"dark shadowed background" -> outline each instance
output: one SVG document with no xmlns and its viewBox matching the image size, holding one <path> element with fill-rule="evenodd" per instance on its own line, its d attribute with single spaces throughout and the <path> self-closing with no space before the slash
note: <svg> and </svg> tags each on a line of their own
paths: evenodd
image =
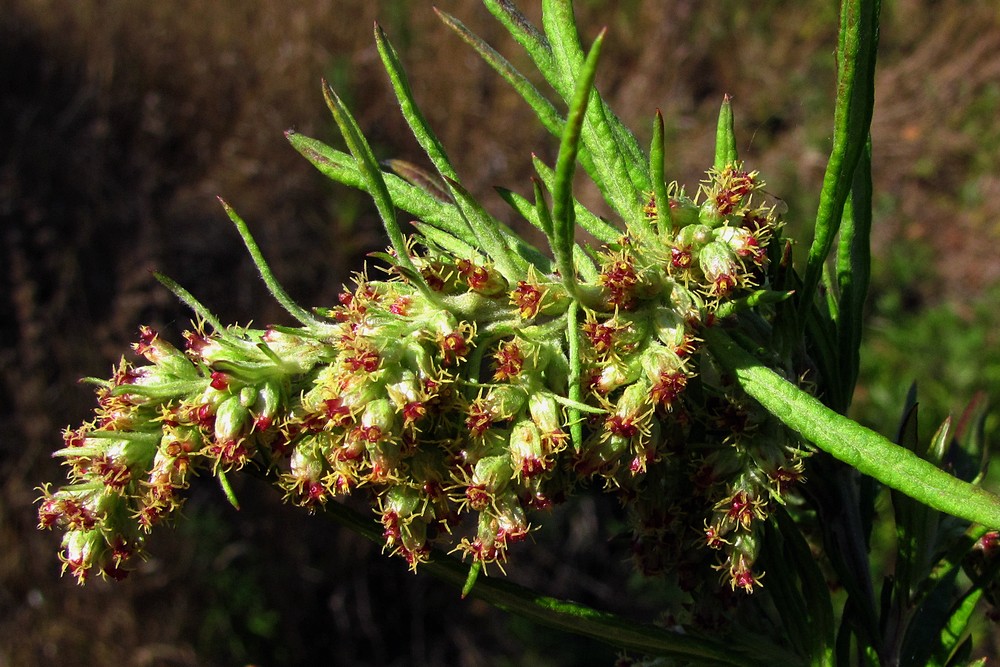
<svg viewBox="0 0 1000 667">
<path fill-rule="evenodd" d="M 282 138 L 288 127 L 336 144 L 335 129 L 322 102 L 319 81 L 327 78 L 351 106 L 379 156 L 423 163 L 380 67 L 370 28 L 378 20 L 408 67 L 414 91 L 466 183 L 497 215 L 510 220 L 492 185 L 528 192 L 531 151 L 550 158 L 557 148 L 514 94 L 421 2 L 355 0 L 138 2 L 127 0 L 0 0 L 0 665 L 264 665 L 608 665 L 614 651 L 510 619 L 380 555 L 380 550 L 327 521 L 281 505 L 279 493 L 250 480 L 237 485 L 244 508 L 238 514 L 206 479 L 195 484 L 181 525 L 153 534 L 150 558 L 125 583 L 94 582 L 83 588 L 59 576 L 58 535 L 36 531 L 36 486 L 64 478 L 49 453 L 61 445 L 60 428 L 86 420 L 94 399 L 77 378 L 106 375 L 145 323 L 177 343 L 191 316 L 150 274 L 157 269 L 179 281 L 227 322 L 288 322 L 266 292 L 215 197 L 227 198 L 246 220 L 288 291 L 303 305 L 329 304 L 366 254 L 385 245 L 380 226 L 364 196 L 324 181 Z M 874 127 L 876 254 L 865 363 L 854 414 L 890 434 L 910 382 L 919 380 L 927 433 L 950 410 L 958 410 L 979 390 L 1000 394 L 1000 311 L 1000 11 L 993 0 L 886 0 Z M 711 161 L 716 113 L 725 92 L 734 97 L 740 153 L 788 205 L 788 228 L 804 249 L 830 142 L 836 10 L 829 0 L 747 3 L 743 0 L 592 0 L 575 3 L 586 40 L 609 27 L 597 86 L 645 144 L 656 107 L 667 117 L 668 176 L 693 187 Z M 549 519 L 533 544 L 513 553 L 510 575 L 545 592 L 640 616 L 656 609 L 654 596 L 632 579 L 616 534 L 617 509 L 598 496 L 580 498 Z M 524 68 L 528 60 L 475 0 L 440 0 L 436 6 L 453 13 Z"/>
</svg>

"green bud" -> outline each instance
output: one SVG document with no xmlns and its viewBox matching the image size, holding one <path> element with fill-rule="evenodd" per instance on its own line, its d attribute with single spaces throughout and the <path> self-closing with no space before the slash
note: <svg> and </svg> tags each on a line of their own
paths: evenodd
<svg viewBox="0 0 1000 667">
<path fill-rule="evenodd" d="M 725 223 L 726 219 L 719 209 L 714 198 L 708 197 L 701 205 L 699 209 L 698 216 L 699 222 L 703 225 L 713 228 L 718 227 Z"/>
<path fill-rule="evenodd" d="M 601 394 L 607 394 L 624 385 L 634 382 L 638 375 L 640 370 L 638 364 L 611 361 L 602 366 L 594 379 L 593 384 L 596 391 Z"/>
<path fill-rule="evenodd" d="M 702 224 L 686 226 L 677 234 L 676 241 L 676 245 L 691 249 L 692 254 L 696 256 L 699 250 L 713 239 L 712 231 L 709 227 Z"/>
<path fill-rule="evenodd" d="M 268 381 L 261 386 L 254 401 L 253 407 L 256 414 L 256 423 L 260 426 L 262 421 L 267 420 L 267 426 L 275 418 L 285 402 L 285 398 L 284 393 L 278 383 L 273 381 Z"/>
<path fill-rule="evenodd" d="M 636 382 L 626 387 L 614 410 L 614 415 L 622 417 L 634 417 L 642 414 L 648 411 L 649 405 L 649 385 L 644 382 Z"/>
<path fill-rule="evenodd" d="M 283 331 L 268 328 L 261 337 L 262 341 L 282 362 L 283 370 L 289 374 L 305 373 L 314 367 L 328 350 L 328 346 L 315 338 L 300 336 Z"/>
<path fill-rule="evenodd" d="M 637 312 L 618 312 L 607 324 L 615 325 L 614 342 L 614 347 L 617 354 L 624 355 L 633 353 L 642 348 L 650 336 L 652 327 L 648 310 L 635 311 Z"/>
<path fill-rule="evenodd" d="M 681 196 L 670 199 L 670 219 L 675 227 L 682 228 L 695 224 L 699 222 L 699 207 L 687 196 L 681 195 Z"/>
<path fill-rule="evenodd" d="M 238 440 L 245 432 L 246 427 L 251 418 L 248 408 L 244 406 L 239 396 L 231 396 L 220 404 L 216 412 L 214 434 L 216 441 L 221 443 Z"/>
<path fill-rule="evenodd" d="M 102 554 L 108 549 L 101 530 L 70 530 L 65 533 L 62 541 L 63 553 L 59 556 L 63 562 L 64 571 L 68 571 L 82 584 L 86 579 L 93 567 L 99 564 Z"/>
<path fill-rule="evenodd" d="M 193 380 L 198 378 L 197 368 L 185 354 L 170 343 L 159 336 L 157 332 L 148 326 L 141 326 L 140 331 L 140 340 L 133 346 L 136 352 L 144 357 L 157 368 L 159 372 L 177 379 Z"/>
<path fill-rule="evenodd" d="M 620 464 L 621 459 L 630 446 L 630 439 L 619 435 L 609 435 L 603 432 L 596 432 L 585 441 L 579 453 L 575 468 L 581 475 L 590 476 L 599 473 L 603 475 L 611 476 L 616 472 Z"/>
<path fill-rule="evenodd" d="M 734 251 L 726 243 L 714 241 L 705 246 L 699 255 L 699 265 L 706 279 L 711 293 L 716 296 L 725 296 L 739 285 L 742 281 L 742 273 L 739 261 Z"/>
<path fill-rule="evenodd" d="M 505 547 L 526 537 L 529 530 L 529 524 L 524 509 L 514 492 L 506 492 L 498 496 L 494 504 L 495 512 L 496 533 L 498 540 L 502 542 Z"/>
<path fill-rule="evenodd" d="M 562 426 L 562 413 L 559 405 L 552 394 L 543 392 L 535 392 L 530 395 L 528 401 L 529 412 L 533 421 L 544 434 L 561 430 Z"/>
<path fill-rule="evenodd" d="M 247 408 L 252 407 L 256 401 L 258 392 L 256 387 L 250 386 L 246 386 L 239 390 L 239 400 L 241 405 Z"/>
<path fill-rule="evenodd" d="M 366 428 L 377 428 L 384 438 L 391 438 L 396 431 L 397 413 L 390 400 L 385 398 L 381 398 L 370 401 L 366 406 L 360 421 L 361 425 Z"/>
<path fill-rule="evenodd" d="M 527 394 L 523 388 L 511 385 L 501 384 L 491 388 L 484 399 L 487 409 L 495 421 L 511 419 L 521 411 L 527 401 Z"/>
<path fill-rule="evenodd" d="M 664 344 L 673 349 L 683 346 L 687 332 L 685 320 L 672 308 L 664 306 L 657 306 L 653 314 L 653 325 L 657 338 Z"/>
<path fill-rule="evenodd" d="M 421 495 L 417 489 L 403 485 L 393 485 L 388 488 L 386 492 L 382 497 L 382 508 L 385 513 L 391 512 L 400 518 L 404 519 L 413 515 L 418 512 L 422 504 L 422 499 Z"/>
<path fill-rule="evenodd" d="M 396 379 L 390 381 L 385 388 L 390 399 L 395 406 L 397 410 L 401 410 L 408 404 L 421 401 L 422 397 L 420 385 L 416 375 L 413 371 L 406 369 L 402 369 L 398 374 Z"/>
<path fill-rule="evenodd" d="M 290 474 L 299 481 L 318 482 L 322 477 L 325 465 L 325 460 L 311 439 L 295 447 L 290 458 Z"/>
<path fill-rule="evenodd" d="M 554 463 L 544 449 L 541 431 L 533 421 L 523 420 L 514 425 L 510 436 L 509 445 L 510 456 L 514 471 L 517 476 L 526 478 L 538 475 L 550 469 Z"/>
<path fill-rule="evenodd" d="M 477 461 L 473 472 L 472 485 L 482 487 L 492 494 L 501 493 L 509 484 L 514 474 L 510 452 L 497 455 L 486 456 Z"/>
</svg>

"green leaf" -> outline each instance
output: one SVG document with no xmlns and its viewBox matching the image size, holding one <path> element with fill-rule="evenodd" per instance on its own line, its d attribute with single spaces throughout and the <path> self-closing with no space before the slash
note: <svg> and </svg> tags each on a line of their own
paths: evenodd
<svg viewBox="0 0 1000 667">
<path fill-rule="evenodd" d="M 536 204 L 521 195 L 506 188 L 495 186 L 495 190 L 498 194 L 516 213 L 533 226 L 544 233 L 546 237 L 551 236 L 551 214 L 541 194 L 541 186 L 537 179 L 531 178 L 535 194 Z"/>
<path fill-rule="evenodd" d="M 577 201 L 574 201 L 574 215 L 577 224 L 601 242 L 609 244 L 618 242 L 623 232 L 613 225 L 598 217 Z M 549 191 L 553 191 L 555 184 L 555 171 L 547 166 L 538 157 L 533 155 L 532 160 L 536 173 L 541 181 Z"/>
<path fill-rule="evenodd" d="M 871 165 L 871 142 L 869 136 L 854 172 L 851 194 L 846 205 L 841 226 L 837 259 L 837 279 L 839 295 L 837 330 L 838 346 L 842 375 L 838 389 L 840 394 L 839 405 L 845 410 L 849 407 L 859 372 L 861 339 L 864 322 L 864 307 L 870 282 L 871 264 L 872 188 Z"/>
<path fill-rule="evenodd" d="M 797 583 L 797 572 L 794 566 L 788 562 L 784 547 L 783 532 L 779 532 L 771 522 L 767 522 L 762 542 L 761 563 L 767 581 L 765 590 L 772 599 L 785 630 L 784 635 L 790 644 L 799 655 L 810 655 L 810 641 L 816 633 L 812 632 L 805 598 Z"/>
<path fill-rule="evenodd" d="M 738 160 L 738 153 L 736 145 L 734 125 L 734 118 L 731 103 L 731 99 L 727 93 L 724 98 L 720 111 L 717 126 L 714 164 L 714 168 L 719 171 L 723 170 L 726 166 L 735 164 Z"/>
<path fill-rule="evenodd" d="M 523 262 L 519 264 L 509 251 L 498 222 L 491 217 L 485 210 L 459 183 L 459 178 L 442 145 L 430 127 L 414 99 L 407 78 L 397 55 L 382 29 L 376 24 L 375 31 L 376 44 L 404 117 L 418 142 L 450 189 L 458 210 L 484 250 L 495 263 L 498 271 L 509 281 L 515 281 L 522 276 L 527 264 Z M 523 260 L 523 255 L 516 258 Z"/>
<path fill-rule="evenodd" d="M 623 220 L 634 236 L 647 238 L 652 234 L 642 212 L 643 193 L 652 187 L 646 169 L 647 162 L 633 136 L 607 106 L 595 90 L 592 94 L 594 99 L 587 109 L 586 123 L 582 130 L 582 140 L 593 160 L 596 171 L 594 178 L 608 202 Z M 543 0 L 543 23 L 559 75 L 558 81 L 549 81 L 568 103 L 577 91 L 579 78 L 585 75 L 585 58 L 575 24 L 572 4 L 564 0 Z"/>
<path fill-rule="evenodd" d="M 897 569 L 902 599 L 908 602 L 918 585 L 930 572 L 933 562 L 939 551 L 938 532 L 941 516 L 925 505 L 908 498 L 901 498 L 899 492 L 893 492 L 892 499 L 896 517 L 897 547 L 898 552 Z M 907 443 L 907 448 L 936 467 L 940 467 L 941 457 L 950 439 L 951 421 L 949 417 L 934 434 L 930 447 L 921 447 L 918 442 Z M 914 436 L 916 418 L 914 410 Z"/>
<path fill-rule="evenodd" d="M 457 182 L 446 177 L 447 182 L 454 196 L 457 206 L 463 217 L 476 236 L 477 244 L 494 262 L 498 271 L 509 281 L 513 283 L 523 278 L 527 268 L 527 262 L 520 256 L 512 255 L 502 232 L 499 224 L 468 191 Z M 528 245 L 522 241 L 521 245 Z M 512 233 L 507 237 L 513 237 Z"/>
<path fill-rule="evenodd" d="M 556 166 L 556 175 L 553 192 L 552 233 L 549 240 L 564 285 L 571 296 L 575 294 L 577 282 L 572 258 L 576 225 L 573 206 L 572 185 L 576 164 L 582 126 L 585 118 L 604 36 L 604 31 L 598 35 L 583 66 L 561 141 Z"/>
<path fill-rule="evenodd" d="M 833 146 L 824 177 L 814 231 L 814 239 L 810 248 L 800 296 L 800 321 L 806 318 L 825 264 L 840 226 L 844 207 L 854 179 L 854 173 L 868 137 L 874 103 L 874 73 L 879 30 L 880 0 L 843 0 L 839 36 L 837 93 L 834 117 Z"/>
<path fill-rule="evenodd" d="M 418 142 L 441 176 L 446 179 L 458 180 L 458 174 L 454 169 L 441 143 L 431 129 L 414 99 L 404 70 L 395 51 L 389 42 L 383 30 L 376 23 L 375 28 L 375 36 L 377 48 L 389 78 L 405 119 Z"/>
<path fill-rule="evenodd" d="M 763 365 L 718 327 L 707 327 L 702 330 L 702 335 L 714 357 L 724 369 L 733 374 L 744 391 L 785 424 L 817 447 L 862 472 L 940 511 L 994 528 L 1000 528 L 1000 497 L 951 476 L 907 450 L 853 421 L 829 409 L 816 399 Z"/>
<path fill-rule="evenodd" d="M 352 115 L 331 87 L 324 81 L 323 89 L 326 101 L 362 176 L 367 190 L 373 199 L 396 255 L 397 263 L 413 275 L 420 275 L 409 255 L 409 251 L 402 233 L 396 221 L 394 205 L 372 150 Z M 432 302 L 437 303 L 438 299 L 421 278 L 416 284 Z"/>
<path fill-rule="evenodd" d="M 810 647 L 807 653 L 815 665 L 828 665 L 831 661 L 835 639 L 835 620 L 830 588 L 817 560 L 805 538 L 785 508 L 779 506 L 774 511 L 778 530 L 781 534 L 784 557 L 782 564 L 787 563 L 797 574 L 802 595 L 806 605 L 809 628 L 807 640 Z"/>
<path fill-rule="evenodd" d="M 983 593 L 983 587 L 993 581 L 1000 570 L 1000 562 L 996 562 L 987 571 L 976 577 L 969 589 L 959 594 L 959 576 L 961 568 L 958 563 L 952 564 L 944 576 L 938 577 L 929 592 L 916 609 L 911 622 L 906 629 L 906 634 L 900 650 L 901 664 L 920 666 L 927 665 L 944 666 L 952 663 L 962 651 L 970 620 Z"/>
<path fill-rule="evenodd" d="M 198 317 L 210 326 L 226 342 L 240 349 L 247 350 L 251 349 L 251 344 L 245 340 L 230 333 L 229 329 L 189 292 L 172 279 L 161 273 L 153 272 L 154 277 L 186 305 L 194 311 Z"/>
<path fill-rule="evenodd" d="M 585 162 L 584 167 L 612 206 L 630 225 L 643 224 L 640 213 L 641 193 L 650 189 L 649 175 L 645 170 L 645 159 L 634 137 L 595 92 L 599 104 L 590 105 L 587 122 L 583 129 L 583 144 L 594 162 L 592 170 Z M 565 101 L 569 102 L 575 89 L 576 74 L 580 70 L 585 59 L 573 21 L 572 6 L 565 0 L 557 0 L 543 4 L 543 18 L 546 28 L 555 34 L 543 35 L 511 2 L 504 0 L 484 0 L 485 5 L 526 51 L 547 81 Z M 560 62 L 559 54 L 566 57 Z"/>
<path fill-rule="evenodd" d="M 447 232 L 439 229 L 429 224 L 414 221 L 412 224 L 429 245 L 436 246 L 458 257 L 468 259 L 481 255 L 474 246 L 467 243 Z"/>
<path fill-rule="evenodd" d="M 219 198 L 220 202 L 239 233 L 261 277 L 271 294 L 282 307 L 297 320 L 304 325 L 316 329 L 327 329 L 330 325 L 316 319 L 312 314 L 294 302 L 280 284 L 266 262 L 261 251 L 250 233 L 246 224 L 227 202 Z"/>
<path fill-rule="evenodd" d="M 716 317 L 721 319 L 733 314 L 754 308 L 764 305 L 779 303 L 788 299 L 793 295 L 793 291 L 756 290 L 748 295 L 722 303 L 716 310 Z"/>
<path fill-rule="evenodd" d="M 653 193 L 656 212 L 657 231 L 662 235 L 668 235 L 672 233 L 672 223 L 670 206 L 665 177 L 665 155 L 664 120 L 661 112 L 658 108 L 655 114 L 649 159 Z"/>
<path fill-rule="evenodd" d="M 222 468 L 217 468 L 216 474 L 224 494 L 229 502 L 236 510 L 240 510 L 240 505 L 228 480 L 226 473 Z"/>
<path fill-rule="evenodd" d="M 566 333 L 570 368 L 568 398 L 571 403 L 568 409 L 568 416 L 570 428 L 570 435 L 574 450 L 579 452 L 583 444 L 583 427 L 580 408 L 576 404 L 582 404 L 582 389 L 581 385 L 582 363 L 579 346 L 579 331 L 578 320 L 579 304 L 574 300 L 570 306 L 567 316 L 567 324 Z"/>
<path fill-rule="evenodd" d="M 413 164 L 407 161 L 398 159 L 390 159 L 383 162 L 390 169 L 406 181 L 425 192 L 441 203 L 453 203 L 453 199 L 443 183 L 439 179 Z"/>
<path fill-rule="evenodd" d="M 470 244 L 475 244 L 476 238 L 453 204 L 443 203 L 423 189 L 412 185 L 394 174 L 383 173 L 382 177 L 392 200 L 396 206 Z M 368 189 L 368 182 L 352 156 L 304 135 L 290 131 L 285 133 L 290 143 L 324 175 L 337 182 L 372 194 Z"/>
<path fill-rule="evenodd" d="M 559 80 L 559 74 L 548 40 L 510 0 L 483 0 L 484 5 L 528 54 L 539 71 L 550 84 Z"/>
<path fill-rule="evenodd" d="M 506 80 L 532 109 L 543 126 L 556 137 L 561 137 L 565 125 L 565 121 L 556 108 L 525 76 L 518 71 L 500 54 L 453 16 L 435 8 L 435 11 L 444 23 L 453 30 L 467 43 L 474 48 L 484 61 Z M 578 157 L 588 174 L 594 172 L 593 160 L 582 148 Z"/>
<path fill-rule="evenodd" d="M 482 569 L 482 561 L 475 561 L 469 568 L 466 580 L 462 587 L 461 596 L 464 600 L 471 593 L 474 586 Z"/>
</svg>

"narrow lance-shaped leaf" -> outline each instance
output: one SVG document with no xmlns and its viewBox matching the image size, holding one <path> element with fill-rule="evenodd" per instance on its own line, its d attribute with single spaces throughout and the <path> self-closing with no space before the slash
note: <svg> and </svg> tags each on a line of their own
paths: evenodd
<svg viewBox="0 0 1000 667">
<path fill-rule="evenodd" d="M 455 206 L 443 202 L 423 189 L 409 183 L 394 174 L 382 173 L 382 179 L 395 206 L 471 244 L 476 244 L 476 238 Z M 289 130 L 285 135 L 291 144 L 323 174 L 334 181 L 372 194 L 366 178 L 351 155 L 335 149 L 317 140 Z"/>
<path fill-rule="evenodd" d="M 593 213 L 577 201 L 574 201 L 574 215 L 579 226 L 603 243 L 615 243 L 621 238 L 622 231 Z M 540 180 L 551 192 L 554 188 L 556 172 L 535 155 L 532 155 L 532 163 Z"/>
<path fill-rule="evenodd" d="M 966 593 L 954 606 L 947 622 L 941 630 L 935 654 L 928 664 L 954 665 L 959 663 L 951 661 L 960 650 L 962 638 L 966 636 L 967 630 L 983 594 L 983 588 L 976 587 Z"/>
<path fill-rule="evenodd" d="M 743 390 L 784 423 L 819 448 L 860 471 L 942 512 L 995 528 L 1000 528 L 1000 497 L 956 478 L 876 433 L 829 409 L 819 401 L 764 366 L 718 327 L 706 327 L 702 334 L 713 356 L 729 372 L 735 376 Z"/>
<path fill-rule="evenodd" d="M 672 234 L 672 223 L 669 199 L 667 191 L 665 175 L 665 143 L 664 120 L 661 111 L 657 109 L 655 115 L 650 151 L 650 169 L 656 214 L 657 229 L 661 235 Z"/>
<path fill-rule="evenodd" d="M 446 177 L 447 182 L 460 211 L 475 235 L 479 246 L 494 262 L 498 271 L 509 281 L 514 282 L 522 278 L 527 268 L 527 262 L 511 253 L 501 231 L 499 224 L 468 191 L 456 181 Z"/>
<path fill-rule="evenodd" d="M 453 203 L 453 199 L 443 183 L 433 175 L 428 173 L 416 165 L 402 159 L 390 159 L 384 161 L 384 165 L 390 169 L 406 181 L 430 195 L 436 200 L 444 204 Z"/>
<path fill-rule="evenodd" d="M 767 589 L 785 629 L 785 635 L 794 651 L 801 655 L 808 655 L 809 643 L 815 635 L 811 631 L 806 602 L 803 593 L 797 586 L 796 568 L 789 563 L 783 548 L 783 536 L 778 533 L 773 524 L 769 522 L 765 525 L 765 531 L 761 549 L 761 557 L 767 576 Z"/>
<path fill-rule="evenodd" d="M 538 119 L 547 130 L 557 136 L 561 135 L 565 121 L 556 108 L 527 78 L 513 67 L 510 62 L 453 16 L 436 8 L 434 10 L 442 21 L 455 32 L 468 44 L 474 48 L 484 61 L 505 79 L 535 112 Z"/>
<path fill-rule="evenodd" d="M 576 293 L 576 279 L 572 258 L 572 248 L 575 242 L 574 233 L 576 228 L 573 203 L 572 185 L 580 139 L 580 134 L 590 97 L 604 35 L 603 30 L 594 42 L 581 71 L 576 90 L 561 141 L 556 166 L 556 178 L 553 191 L 552 233 L 550 243 L 564 284 L 571 295 Z"/>
<path fill-rule="evenodd" d="M 246 224 L 229 204 L 220 198 L 219 200 L 241 237 L 263 281 L 272 295 L 285 310 L 303 324 L 312 327 L 324 328 L 328 325 L 318 320 L 300 306 L 290 297 L 277 280 L 252 236 Z"/>
<path fill-rule="evenodd" d="M 588 111 L 588 126 L 585 130 L 584 142 L 593 156 L 605 187 L 622 198 L 621 204 L 637 203 L 642 193 L 651 189 L 645 158 L 634 136 L 595 91 L 596 102 Z M 543 23 L 560 77 L 562 88 L 553 85 L 568 102 L 576 86 L 575 82 L 585 59 L 578 32 L 572 3 L 565 0 L 542 0 Z"/>
<path fill-rule="evenodd" d="M 412 224 L 424 238 L 428 243 L 438 247 L 452 254 L 457 257 L 470 258 L 477 256 L 478 252 L 474 246 L 467 243 L 449 233 L 431 225 L 417 221 L 413 221 Z"/>
<path fill-rule="evenodd" d="M 531 108 L 542 125 L 556 137 L 561 136 L 565 120 L 553 104 L 522 74 L 505 58 L 453 16 L 436 8 L 435 11 L 444 23 L 453 30 L 468 44 L 473 47 L 486 63 L 505 79 Z M 594 173 L 593 159 L 582 148 L 578 157 L 588 174 Z"/>
<path fill-rule="evenodd" d="M 894 591 L 891 610 L 883 610 L 883 616 L 890 617 L 890 622 L 899 623 L 910 604 L 910 597 L 914 583 L 920 578 L 914 576 L 918 548 L 918 537 L 915 533 L 916 526 L 927 512 L 931 511 L 926 506 L 899 492 L 893 491 L 891 495 L 894 514 L 896 535 L 896 560 L 891 584 Z M 909 404 L 899 428 L 896 443 L 920 456 L 922 452 L 919 444 L 918 429 L 918 405 L 914 402 Z"/>
<path fill-rule="evenodd" d="M 649 238 L 651 231 L 641 211 L 642 193 L 650 188 L 648 173 L 643 173 L 640 187 L 635 184 L 632 173 L 637 166 L 645 171 L 646 161 L 636 145 L 635 155 L 621 142 L 612 125 L 618 119 L 606 107 L 596 90 L 592 94 L 594 101 L 588 108 L 582 133 L 583 142 L 594 161 L 596 174 L 591 174 L 608 203 L 619 214 L 633 236 Z M 543 21 L 559 73 L 559 80 L 551 83 L 570 104 L 578 88 L 578 80 L 584 67 L 585 58 L 575 26 L 571 3 L 560 0 L 544 0 L 543 5 Z"/>
<path fill-rule="evenodd" d="M 247 349 L 251 347 L 247 341 L 232 334 L 218 318 L 202 304 L 189 292 L 172 279 L 162 273 L 154 272 L 154 277 L 186 305 L 194 311 L 198 317 L 206 323 L 227 343 L 239 349 Z"/>
<path fill-rule="evenodd" d="M 418 142 L 442 177 L 448 179 L 458 180 L 458 175 L 451 163 L 442 145 L 430 127 L 413 97 L 408 80 L 396 52 L 389 42 L 382 28 L 376 24 L 375 29 L 376 45 L 398 101 L 403 115 Z"/>
<path fill-rule="evenodd" d="M 544 199 L 540 194 L 541 186 L 537 179 L 533 179 L 533 185 L 536 190 L 536 203 L 531 202 L 522 196 L 505 188 L 497 187 L 495 189 L 502 199 L 506 202 L 525 220 L 548 236 L 551 234 L 551 214 Z M 598 273 L 594 264 L 579 245 L 574 245 L 573 250 L 574 263 L 579 274 L 587 281 L 593 281 L 597 279 Z M 544 274 L 548 274 L 554 271 L 554 264 L 548 257 L 539 256 L 532 259 L 532 264 Z M 543 222 L 548 225 L 548 232 L 543 226 Z"/>
<path fill-rule="evenodd" d="M 439 303 L 439 299 L 426 284 L 410 257 L 404 237 L 396 221 L 394 205 L 371 148 L 350 112 L 329 85 L 324 82 L 324 97 L 351 153 L 354 157 L 365 181 L 366 188 L 372 197 L 394 250 L 398 264 L 432 302 Z"/>
<path fill-rule="evenodd" d="M 808 611 L 808 617 L 811 627 L 809 640 L 812 645 L 813 664 L 829 664 L 829 657 L 833 649 L 835 629 L 835 622 L 830 588 L 808 543 L 790 515 L 784 507 L 778 507 L 775 511 L 778 529 L 783 539 L 788 561 L 792 564 L 799 577 L 803 595 Z"/>
<path fill-rule="evenodd" d="M 539 71 L 551 85 L 560 78 L 548 40 L 510 0 L 483 0 L 484 5 L 528 54 Z M 560 87 L 552 85 L 559 93 Z"/>
<path fill-rule="evenodd" d="M 458 209 L 485 251 L 495 263 L 498 271 L 511 281 L 517 280 L 523 273 L 524 266 L 518 266 L 516 258 L 509 252 L 498 223 L 459 184 L 459 178 L 442 145 L 430 127 L 414 99 L 405 73 L 397 55 L 381 27 L 375 25 L 376 44 L 404 117 L 421 146 L 449 187 Z"/>
<path fill-rule="evenodd" d="M 582 403 L 581 373 L 582 365 L 579 348 L 578 303 L 574 301 L 570 306 L 567 319 L 567 338 L 570 367 L 568 397 L 573 403 Z M 579 409 L 571 406 L 568 411 L 571 441 L 575 450 L 580 452 L 583 442 L 583 421 Z"/>
<path fill-rule="evenodd" d="M 735 164 L 738 160 L 738 154 L 735 137 L 734 118 L 731 99 L 727 93 L 724 97 L 720 110 L 717 126 L 714 164 L 714 168 L 720 171 L 728 165 Z"/>
<path fill-rule="evenodd" d="M 837 262 L 837 279 L 840 297 L 837 321 L 838 347 L 841 357 L 839 365 L 842 370 L 840 407 L 843 411 L 849 407 L 860 365 L 860 350 L 864 316 L 864 307 L 870 280 L 871 262 L 872 190 L 871 163 L 871 142 L 870 136 L 855 168 L 851 193 L 846 206 L 841 226 Z"/>
<path fill-rule="evenodd" d="M 800 323 L 806 318 L 827 257 L 839 229 L 846 199 L 850 191 L 854 172 L 868 136 L 874 103 L 874 72 L 879 29 L 880 0 L 844 0 L 842 5 L 838 55 L 838 77 L 834 124 L 833 146 L 824 177 L 814 231 L 814 239 L 810 248 L 800 296 Z"/>
<path fill-rule="evenodd" d="M 461 211 L 455 204 L 451 193 L 446 194 L 450 203 L 445 203 L 441 199 L 393 174 L 379 171 L 379 175 L 389 194 L 393 204 L 469 245 L 480 246 L 480 241 Z M 368 182 L 352 156 L 332 148 L 319 141 L 294 132 L 285 133 L 292 145 L 322 173 L 335 181 L 371 193 Z M 493 220 L 505 243 L 521 256 L 547 273 L 549 261 L 535 248 L 522 239 L 506 226 Z"/>
<path fill-rule="evenodd" d="M 228 479 L 225 471 L 220 467 L 216 472 L 220 485 L 228 501 L 236 510 L 240 510 L 240 505 L 233 489 Z"/>
</svg>

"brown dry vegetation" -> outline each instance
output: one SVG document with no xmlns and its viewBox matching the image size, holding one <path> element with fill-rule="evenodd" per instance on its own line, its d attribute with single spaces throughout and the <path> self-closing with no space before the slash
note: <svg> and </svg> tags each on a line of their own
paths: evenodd
<svg viewBox="0 0 1000 667">
<path fill-rule="evenodd" d="M 153 540 L 154 558 L 126 583 L 80 587 L 58 576 L 55 536 L 34 530 L 34 486 L 62 475 L 47 453 L 58 445 L 60 427 L 86 419 L 91 397 L 75 378 L 106 373 L 141 323 L 153 323 L 176 341 L 189 316 L 149 274 L 160 269 L 190 289 L 225 321 L 283 321 L 283 315 L 267 295 L 213 197 L 223 195 L 244 216 L 289 291 L 303 304 L 329 303 L 365 253 L 384 243 L 363 196 L 326 184 L 281 138 L 287 128 L 336 142 L 317 84 L 325 76 L 345 95 L 380 156 L 421 162 L 379 66 L 369 28 L 378 18 L 401 52 L 420 100 L 469 187 L 507 217 L 489 190 L 495 184 L 526 190 L 531 150 L 551 159 L 555 146 L 501 81 L 435 19 L 429 3 L 349 0 L 177 2 L 0 0 L 0 461 L 0 665 L 88 665 L 300 664 L 309 659 L 339 664 L 522 664 L 532 650 L 537 664 L 582 664 L 579 653 L 552 649 L 550 641 L 379 557 L 377 550 L 319 520 L 279 506 L 276 493 L 247 482 L 239 492 L 247 507 L 236 515 L 211 485 L 194 488 L 189 525 Z M 692 185 L 710 160 L 715 112 L 724 92 L 735 98 L 741 152 L 789 205 L 792 230 L 813 211 L 828 147 L 836 19 L 830 2 L 758 3 L 624 0 L 576 3 L 586 38 L 610 26 L 598 85 L 644 142 L 655 107 L 669 120 L 669 173 Z M 1000 185 L 1000 13 L 992 0 L 902 0 L 886 3 L 874 138 L 878 249 L 886 256 L 912 246 L 926 249 L 909 290 L 917 302 L 969 301 L 1000 278 L 997 254 Z M 615 584 L 597 578 L 610 554 L 607 534 L 582 513 L 552 522 L 565 547 L 538 548 L 510 568 L 552 593 L 619 608 L 626 603 Z M 526 65 L 483 8 L 472 0 L 437 3 Z M 556 567 L 566 552 L 574 564 L 567 570 Z"/>
</svg>

